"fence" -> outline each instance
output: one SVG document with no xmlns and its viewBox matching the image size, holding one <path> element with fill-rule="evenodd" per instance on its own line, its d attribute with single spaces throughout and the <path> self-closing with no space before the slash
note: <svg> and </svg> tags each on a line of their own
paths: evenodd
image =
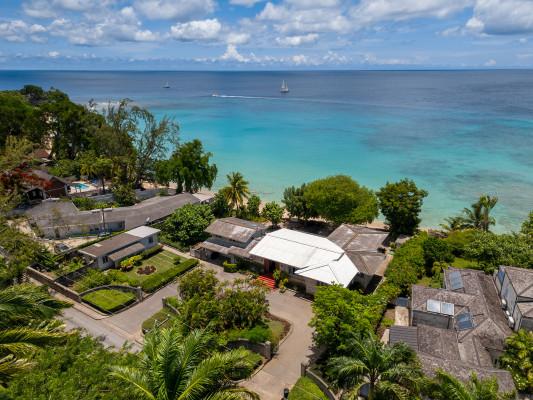
<svg viewBox="0 0 533 400">
<path fill-rule="evenodd" d="M 81 302 L 80 295 L 76 292 L 65 286 L 57 282 L 52 278 L 43 273 L 42 273 L 31 267 L 27 267 L 25 272 L 28 277 L 33 279 L 41 283 L 46 285 L 57 292 L 77 302 Z"/>
<path fill-rule="evenodd" d="M 87 265 L 76 270 L 61 276 L 56 279 L 55 282 L 60 284 L 64 286 L 72 286 L 72 284 L 86 275 L 90 267 L 90 266 Z"/>
<path fill-rule="evenodd" d="M 322 391 L 328 398 L 330 400 L 339 400 L 341 396 L 338 396 L 332 391 L 328 385 L 319 375 L 315 373 L 310 369 L 309 365 L 302 363 L 301 366 L 301 376 L 305 376 L 312 380 Z"/>
</svg>

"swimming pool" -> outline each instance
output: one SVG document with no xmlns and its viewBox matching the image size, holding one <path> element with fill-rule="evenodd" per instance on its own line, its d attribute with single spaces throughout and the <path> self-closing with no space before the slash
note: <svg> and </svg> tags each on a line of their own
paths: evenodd
<svg viewBox="0 0 533 400">
<path fill-rule="evenodd" d="M 72 187 L 76 189 L 82 191 L 80 190 L 85 190 L 89 189 L 89 186 L 86 184 L 79 182 L 75 182 L 71 184 Z"/>
</svg>

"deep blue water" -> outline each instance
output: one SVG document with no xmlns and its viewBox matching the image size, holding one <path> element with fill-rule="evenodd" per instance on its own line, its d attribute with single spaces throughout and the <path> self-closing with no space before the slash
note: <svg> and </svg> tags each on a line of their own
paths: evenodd
<svg viewBox="0 0 533 400">
<path fill-rule="evenodd" d="M 533 206 L 533 71 L 381 71 L 325 72 L 74 72 L 0 71 L 0 89 L 15 89 L 29 83 L 61 89 L 69 94 L 74 101 L 83 102 L 93 99 L 99 102 L 115 101 L 127 97 L 150 109 L 158 116 L 170 115 L 180 123 L 182 140 L 199 137 L 213 154 L 220 171 L 217 186 L 223 185 L 226 172 L 240 170 L 250 182 L 252 189 L 266 199 L 281 199 L 282 188 L 332 174 L 349 174 L 362 184 L 377 189 L 387 181 L 410 177 L 431 193 L 424 204 L 423 225 L 436 226 L 447 216 L 457 213 L 483 193 L 497 195 L 501 199 L 495 211 L 499 231 L 516 230 Z M 282 96 L 278 88 L 284 78 L 292 91 Z M 213 92 L 233 97 L 211 97 Z M 162 88 L 168 80 L 171 89 Z"/>
</svg>

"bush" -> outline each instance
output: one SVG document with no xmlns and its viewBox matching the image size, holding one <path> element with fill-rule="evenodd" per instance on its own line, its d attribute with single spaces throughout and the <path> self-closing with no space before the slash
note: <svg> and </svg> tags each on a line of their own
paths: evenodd
<svg viewBox="0 0 533 400">
<path fill-rule="evenodd" d="M 428 236 L 426 232 L 421 232 L 409 240 L 394 252 L 394 257 L 386 271 L 386 276 L 389 282 L 392 283 L 401 289 L 403 293 L 408 293 L 411 285 L 416 283 L 418 279 L 424 276 L 425 272 L 425 265 L 426 261 L 424 257 L 423 243 L 427 240 Z"/>
<path fill-rule="evenodd" d="M 223 267 L 224 271 L 230 273 L 234 273 L 238 271 L 238 265 L 234 263 L 229 263 L 228 261 L 224 261 L 223 263 Z"/>
<path fill-rule="evenodd" d="M 123 271 L 128 271 L 132 269 L 135 266 L 140 264 L 143 257 L 142 255 L 136 255 L 123 260 L 120 264 L 120 269 Z"/>
<path fill-rule="evenodd" d="M 454 259 L 451 246 L 445 241 L 441 239 L 434 237 L 428 237 L 426 241 L 422 245 L 424 256 L 426 269 L 426 273 L 429 277 L 433 275 L 432 269 L 435 262 L 451 263 Z"/>
<path fill-rule="evenodd" d="M 144 291 L 149 293 L 154 291 L 165 285 L 174 279 L 175 277 L 199 264 L 198 259 L 189 259 L 166 271 L 150 276 L 141 283 L 141 287 Z"/>
<path fill-rule="evenodd" d="M 83 300 L 103 312 L 110 313 L 121 309 L 134 302 L 136 298 L 133 292 L 126 292 L 114 289 L 102 289 L 87 294 L 83 296 Z"/>
<path fill-rule="evenodd" d="M 214 297 L 218 283 L 218 280 L 215 275 L 215 271 L 204 269 L 197 269 L 190 272 L 180 280 L 178 290 L 181 298 L 186 301 L 196 296 L 201 295 L 210 297 Z"/>
<path fill-rule="evenodd" d="M 457 257 L 464 257 L 464 250 L 467 245 L 475 239 L 475 230 L 459 230 L 457 231 L 453 231 L 449 232 L 447 237 L 443 240 L 450 245 L 453 254 Z"/>
<path fill-rule="evenodd" d="M 253 343 L 263 343 L 270 340 L 271 334 L 270 330 L 268 326 L 262 325 L 257 325 L 249 329 L 239 330 L 231 330 L 227 332 L 227 337 L 228 341 L 235 341 L 239 339 L 244 339 L 248 340 Z"/>
<path fill-rule="evenodd" d="M 163 250 L 163 246 L 162 244 L 158 244 L 158 245 L 143 251 L 141 254 L 142 258 L 147 258 L 158 253 Z"/>
<path fill-rule="evenodd" d="M 100 202 L 88 197 L 78 197 L 71 200 L 79 210 L 84 211 L 92 210 L 96 209 L 112 207 L 116 207 L 118 205 L 113 202 Z"/>
</svg>

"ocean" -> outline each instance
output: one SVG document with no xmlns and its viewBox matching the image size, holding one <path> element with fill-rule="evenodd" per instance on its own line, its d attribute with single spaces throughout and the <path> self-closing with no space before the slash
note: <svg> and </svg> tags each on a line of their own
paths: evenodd
<svg viewBox="0 0 533 400">
<path fill-rule="evenodd" d="M 408 177 L 430 192 L 423 205 L 423 226 L 437 226 L 448 216 L 457 214 L 484 193 L 499 196 L 499 202 L 494 211 L 498 232 L 517 230 L 533 206 L 533 71 L 519 70 L 492 71 L 361 71 L 285 72 L 119 72 L 51 71 L 0 71 L 0 89 L 17 89 L 26 84 L 36 84 L 45 88 L 54 87 L 66 92 L 76 102 L 85 103 L 92 99 L 100 103 L 128 98 L 149 109 L 159 117 L 167 114 L 180 124 L 182 141 L 200 138 L 220 169 L 215 189 L 225 184 L 225 174 L 239 170 L 250 183 L 251 189 L 265 199 L 280 200 L 284 188 L 334 174 L 346 174 L 372 189 L 378 189 L 386 182 Z M 279 91 L 282 80 L 287 81 L 291 93 L 281 95 Z M 167 81 L 171 88 L 162 88 Z"/>
</svg>

